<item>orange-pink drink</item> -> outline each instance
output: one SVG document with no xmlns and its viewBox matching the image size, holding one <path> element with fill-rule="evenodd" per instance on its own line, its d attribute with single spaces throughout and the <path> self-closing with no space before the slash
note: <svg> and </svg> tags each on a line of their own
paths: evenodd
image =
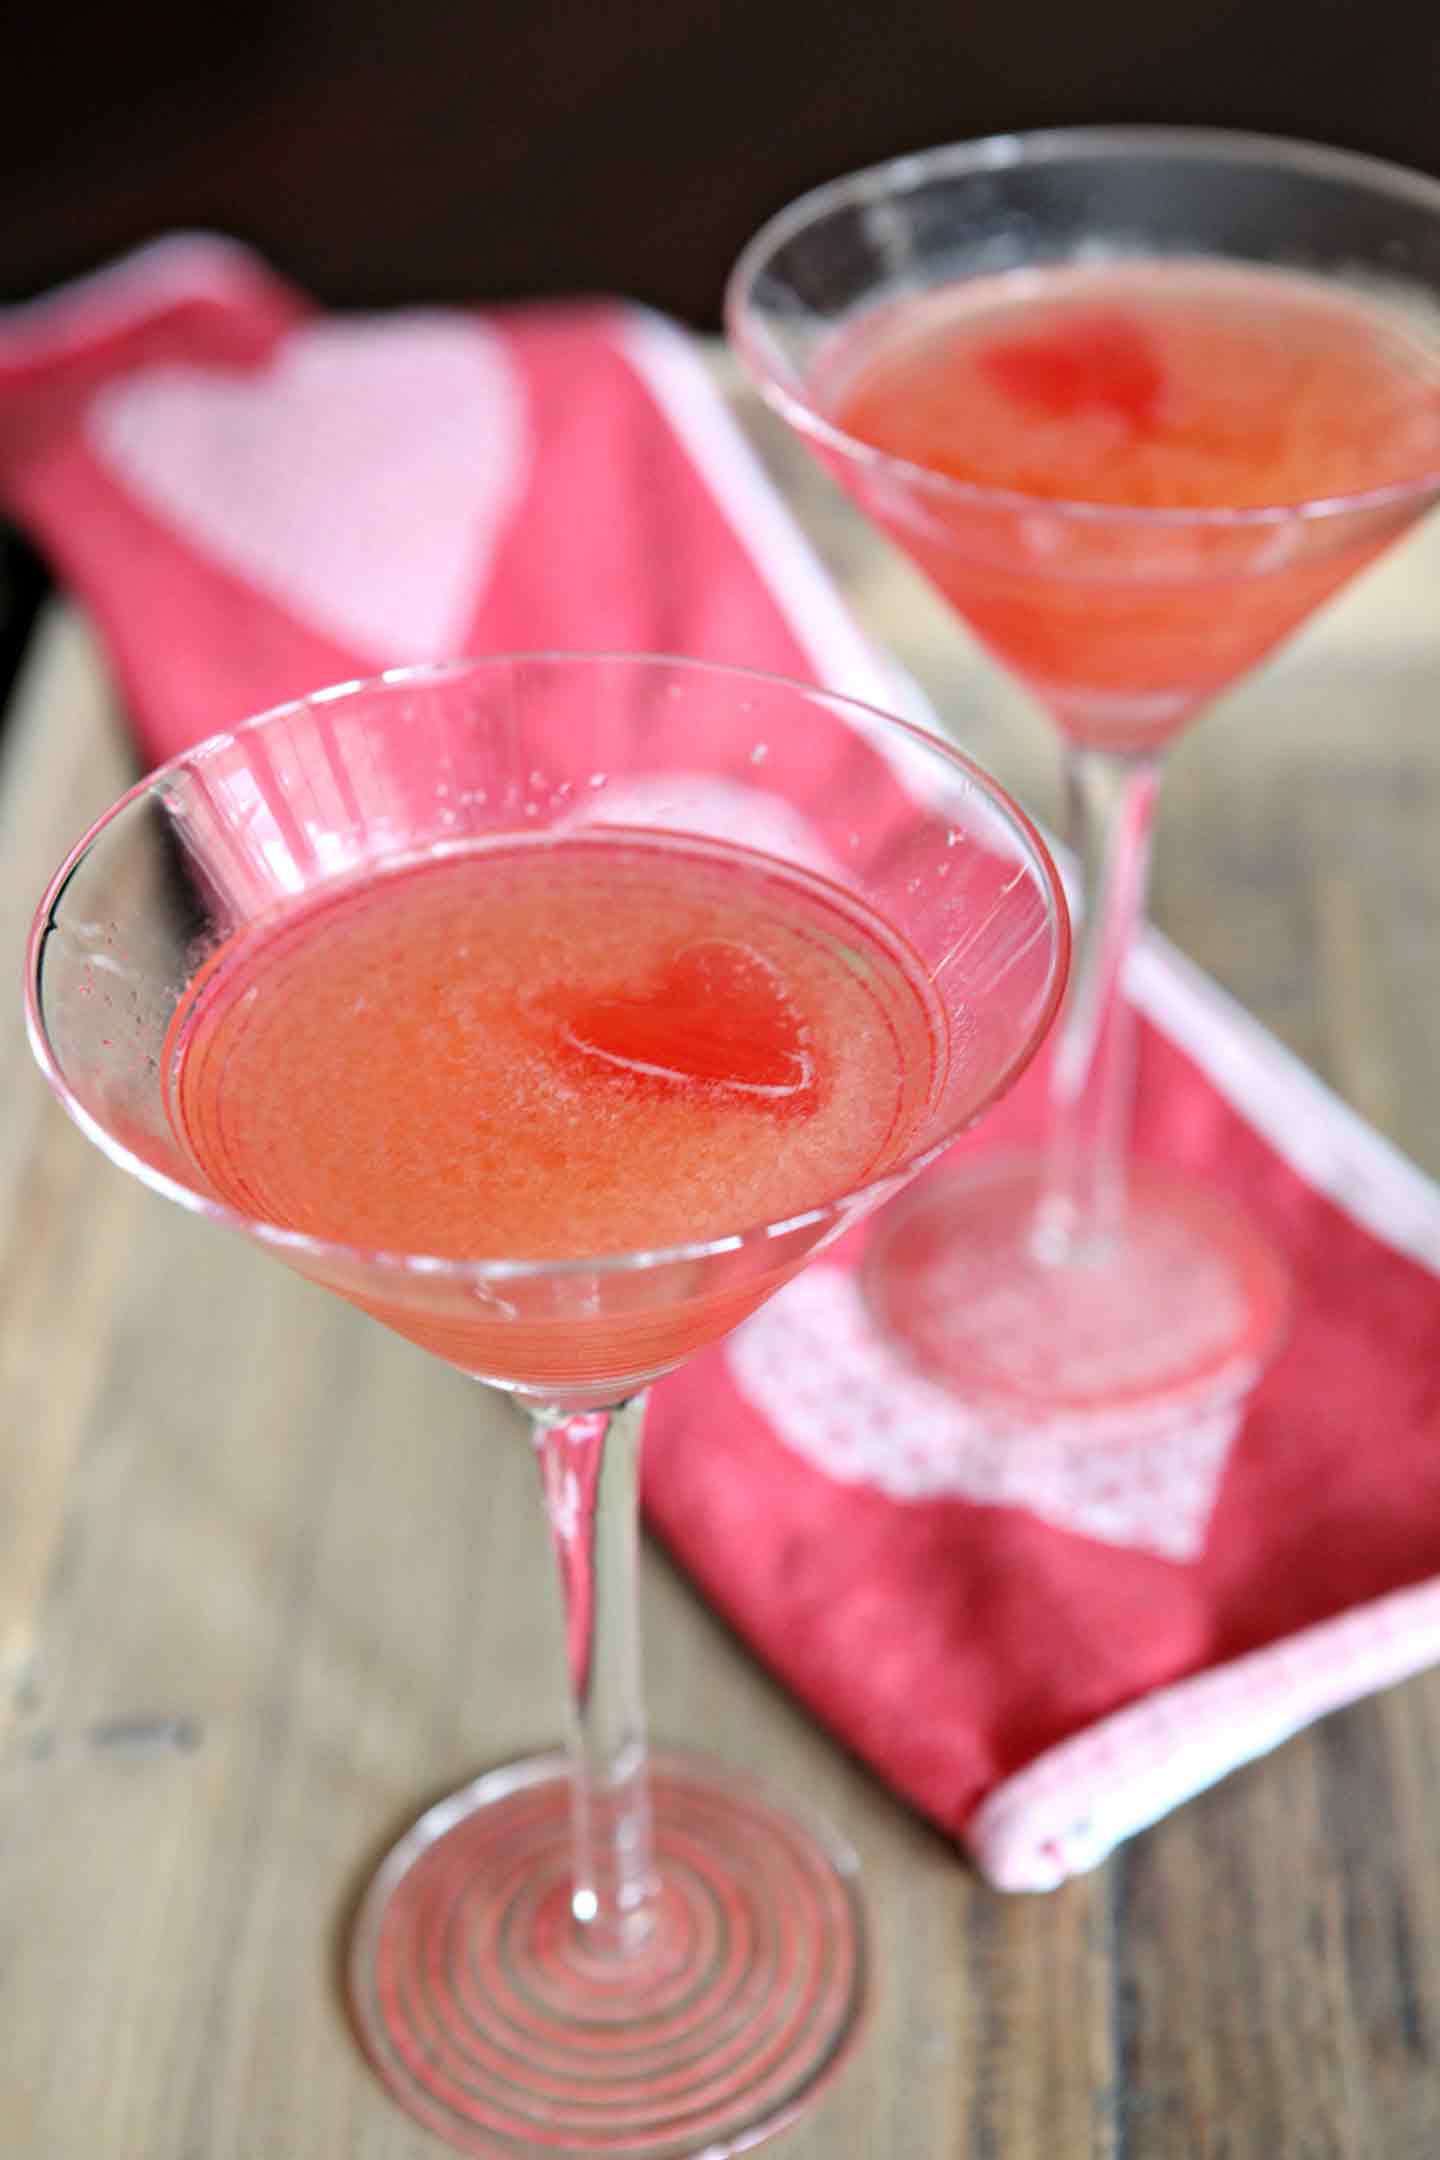
<svg viewBox="0 0 1440 2160">
<path fill-rule="evenodd" d="M 1347 516 L 1295 516 L 1297 506 L 1379 493 L 1440 473 L 1440 324 L 1304 273 L 1186 259 L 1046 267 L 965 280 L 880 309 L 826 355 L 815 386 L 819 405 L 848 435 L 958 487 L 911 485 L 903 473 L 847 460 L 837 469 L 999 656 L 1029 681 L 1074 736 L 1131 748 L 1166 739 L 1208 697 L 1255 661 L 1409 522 L 1390 505 Z M 1091 515 L 1061 512 L 1060 504 L 1093 506 Z"/>
<path fill-rule="evenodd" d="M 819 1208 L 899 1161 L 935 1098 L 946 1054 L 946 1021 L 913 956 L 879 921 L 829 883 L 721 843 L 593 834 L 532 843 L 499 840 L 343 887 L 234 938 L 191 988 L 172 1025 L 167 1065 L 171 1116 L 178 1135 L 219 1197 L 253 1217 L 350 1246 L 451 1260 L 574 1261 L 705 1241 Z M 804 1254 L 778 1241 L 772 1258 L 728 1268 L 702 1260 L 657 1274 L 556 1289 L 552 1318 L 531 1288 L 503 1281 L 445 1312 L 362 1298 L 401 1331 L 476 1371 L 554 1386 L 669 1363 L 731 1324 Z"/>
</svg>

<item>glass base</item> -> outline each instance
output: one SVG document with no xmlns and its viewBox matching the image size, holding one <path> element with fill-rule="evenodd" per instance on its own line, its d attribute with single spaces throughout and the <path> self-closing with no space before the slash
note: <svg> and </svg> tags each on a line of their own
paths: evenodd
<svg viewBox="0 0 1440 2160">
<path fill-rule="evenodd" d="M 472 2155 L 596 2156 L 619 2160 L 733 2152 L 784 2125 L 836 2068 L 856 2030 L 865 1989 L 865 1941 L 854 1854 L 821 1825 L 771 1799 L 764 1787 L 709 1764 L 662 1755 L 650 1772 L 660 1899 L 649 1942 L 626 1958 L 595 1956 L 571 1914 L 569 1782 L 564 1758 L 556 1754 L 500 1768 L 429 1811 L 388 1856 L 362 1902 L 350 1953 L 351 1996 L 366 2050 L 401 2107 L 451 2144 Z"/>
<path fill-rule="evenodd" d="M 1132 1166 L 1124 1231 L 1096 1253 L 1060 1262 L 1043 1257 L 1036 1243 L 1041 1167 L 1033 1157 L 1005 1156 L 974 1161 L 929 1178 L 882 1218 L 866 1259 L 864 1292 L 876 1325 L 930 1377 L 986 1414 L 1033 1424 L 1054 1419 L 1095 1419 L 1098 1429 L 1146 1431 L 1155 1416 L 1244 1397 L 1279 1349 L 1291 1302 L 1287 1264 L 1246 1220 L 1202 1186 L 1147 1166 Z"/>
</svg>

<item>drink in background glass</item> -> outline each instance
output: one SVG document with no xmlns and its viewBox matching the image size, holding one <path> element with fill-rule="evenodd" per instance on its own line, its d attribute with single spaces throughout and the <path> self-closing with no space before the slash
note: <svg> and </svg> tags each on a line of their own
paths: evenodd
<svg viewBox="0 0 1440 2160">
<path fill-rule="evenodd" d="M 877 1315 L 931 1372 L 980 1405 L 1026 1418 L 1176 1407 L 1246 1392 L 1280 1339 L 1288 1297 L 1284 1265 L 1242 1216 L 1181 1176 L 1129 1160 L 1134 1044 L 1120 979 L 1143 899 L 1162 750 L 1201 709 L 1409 528 L 1440 492 L 1440 185 L 1373 161 L 1262 138 L 1143 129 L 1066 131 L 941 149 L 832 184 L 784 211 L 752 242 L 731 280 L 731 335 L 763 391 L 1003 663 L 1036 693 L 1066 739 L 1073 837 L 1085 871 L 1086 918 L 1051 1074 L 1051 1132 L 1041 1155 L 981 1163 L 927 1182 L 882 1227 L 868 1278 Z"/>
<path fill-rule="evenodd" d="M 1440 327 L 1383 299 L 1337 293 L 1324 278 L 1257 265 L 1180 260 L 1054 266 L 962 281 L 884 310 L 832 353 L 813 379 L 818 406 L 855 440 L 970 488 L 1115 509 L 1235 512 L 1376 493 L 1440 471 Z M 960 496 L 945 497 L 938 542 L 906 525 L 914 555 L 990 648 L 1026 680 L 1073 737 L 1102 747 L 1159 747 L 1215 689 L 1252 664 L 1383 544 L 1366 531 L 1317 559 L 1300 550 L 1217 596 L 1231 569 L 1229 529 L 1194 525 L 1184 577 L 1173 558 L 1150 567 L 1151 535 L 1142 523 L 1114 533 L 1093 574 L 1037 575 L 1033 536 L 1008 569 L 965 547 L 973 510 Z"/>
</svg>

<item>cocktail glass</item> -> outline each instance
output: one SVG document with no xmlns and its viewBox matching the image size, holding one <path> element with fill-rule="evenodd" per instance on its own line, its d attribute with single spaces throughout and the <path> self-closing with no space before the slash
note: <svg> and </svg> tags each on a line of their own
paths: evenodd
<svg viewBox="0 0 1440 2160">
<path fill-rule="evenodd" d="M 1070 830 L 1083 871 L 1084 907 L 1070 992 L 1053 1046 L 1047 1142 L 1034 1154 L 972 1159 L 918 1185 L 877 1231 L 867 1278 L 873 1311 L 927 1371 L 979 1406 L 1022 1423 L 1054 1416 L 1146 1431 L 1205 1397 L 1241 1399 L 1283 1335 L 1289 1276 L 1279 1257 L 1235 1209 L 1185 1177 L 1130 1162 L 1135 1043 L 1121 979 L 1144 901 L 1150 836 L 1164 749 L 1203 708 L 1407 530 L 1440 493 L 1440 184 L 1367 158 L 1267 138 L 1171 129 L 1083 129 L 996 138 L 908 157 L 820 188 L 779 213 L 748 246 L 731 279 L 726 310 L 732 343 L 764 396 L 1047 710 L 1066 742 Z M 1285 499 L 1168 507 L 1163 499 L 1069 500 L 1037 485 L 958 479 L 922 454 L 897 455 L 836 420 L 848 385 L 924 311 L 1030 285 L 1059 264 L 1086 271 L 1140 260 L 1160 294 L 1175 265 L 1263 266 L 1354 300 L 1430 386 L 1416 393 L 1424 441 L 1376 480 Z M 1128 411 L 1164 389 L 1104 314 L 1076 353 L 1008 355 L 1012 388 L 1030 400 L 1034 439 L 1069 407 L 1122 441 Z"/>
<path fill-rule="evenodd" d="M 186 1208 L 233 1228 L 455 1365 L 507 1392 L 529 1412 L 566 1613 L 570 1687 L 569 1754 L 497 1768 L 427 1813 L 386 1860 L 362 1904 L 350 1962 L 353 2005 L 367 2050 L 402 2106 L 467 2152 L 653 2156 L 736 2150 L 787 2119 L 833 2070 L 854 2032 L 867 1980 L 854 1857 L 835 1834 L 758 1783 L 701 1760 L 646 1757 L 636 1624 L 637 1455 L 646 1386 L 716 1339 L 936 1153 L 1023 1070 L 1059 1002 L 1068 958 L 1068 918 L 1053 866 L 1023 814 L 968 761 L 920 730 L 821 691 L 754 673 L 655 657 L 518 656 L 398 673 L 287 705 L 162 767 L 124 798 L 75 849 L 43 898 L 29 948 L 28 1024 L 42 1070 L 74 1119 L 112 1160 Z M 864 972 L 876 937 L 905 962 L 927 1018 L 895 1077 L 909 1110 L 867 1176 L 764 1219 L 696 1223 L 693 1240 L 658 1249 L 444 1257 L 331 1242 L 227 1205 L 190 1147 L 176 1073 L 187 1010 L 262 933 L 346 904 L 396 874 L 494 850 L 546 850 L 545 876 L 578 848 L 681 845 L 774 882 L 860 927 L 835 964 Z M 796 1127 L 775 1123 L 776 1174 Z"/>
</svg>

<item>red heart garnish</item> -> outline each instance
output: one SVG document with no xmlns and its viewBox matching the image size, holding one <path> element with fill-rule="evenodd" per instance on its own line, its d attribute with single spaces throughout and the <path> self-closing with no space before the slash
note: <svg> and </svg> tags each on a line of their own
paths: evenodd
<svg viewBox="0 0 1440 2160">
<path fill-rule="evenodd" d="M 754 1099 L 770 1108 L 811 1108 L 816 1088 L 814 1061 L 782 978 L 771 964 L 745 945 L 710 939 L 685 946 L 646 990 L 635 994 L 597 998 L 561 1017 L 562 1042 L 593 1068 L 605 1068 L 633 1082 L 667 1087 L 696 1082 Z"/>
<path fill-rule="evenodd" d="M 1164 372 L 1141 327 L 1118 310 L 1092 309 L 1070 315 L 1055 329 L 997 341 L 981 350 L 980 364 L 999 388 L 1015 400 L 1055 418 L 1070 418 L 1092 410 L 1123 420 L 1138 430 L 1152 424 L 1157 417 L 1165 383 Z"/>
</svg>

